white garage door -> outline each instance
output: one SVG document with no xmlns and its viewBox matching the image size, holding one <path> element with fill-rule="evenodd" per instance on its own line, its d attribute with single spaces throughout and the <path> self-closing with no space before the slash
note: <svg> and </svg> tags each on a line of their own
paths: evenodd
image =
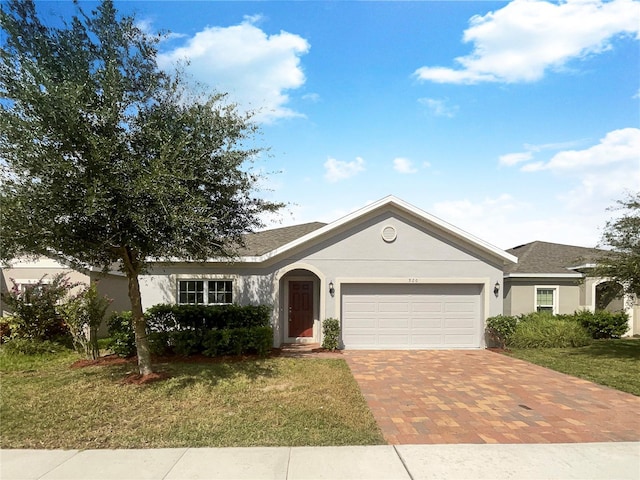
<svg viewBox="0 0 640 480">
<path fill-rule="evenodd" d="M 481 285 L 369 284 L 346 284 L 342 287 L 342 335 L 345 349 L 418 349 L 441 348 L 480 348 L 481 332 Z"/>
</svg>

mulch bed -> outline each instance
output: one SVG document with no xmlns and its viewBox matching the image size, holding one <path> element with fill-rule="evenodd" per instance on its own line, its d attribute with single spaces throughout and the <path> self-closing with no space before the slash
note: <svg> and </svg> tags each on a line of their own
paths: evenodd
<svg viewBox="0 0 640 480">
<path fill-rule="evenodd" d="M 199 354 L 200 355 L 182 356 L 177 355 L 163 356 L 152 356 L 152 364 L 159 365 L 173 363 L 209 364 L 218 363 L 232 363 L 263 358 L 257 355 L 224 356 L 214 357 L 210 357 Z M 125 358 L 112 354 L 100 357 L 94 360 L 88 359 L 84 359 L 78 360 L 71 364 L 71 368 L 82 368 L 98 366 L 137 365 L 137 356 Z M 143 385 L 171 378 L 168 372 L 159 371 L 148 375 L 142 375 L 138 373 L 132 373 L 125 376 L 121 383 L 128 385 Z M 291 355 L 291 352 L 283 351 L 279 348 L 274 348 L 268 358 L 270 357 L 289 356 L 302 357 L 307 356 L 311 353 L 313 356 L 324 353 L 331 354 L 342 353 L 339 351 L 332 351 L 321 348 L 315 348 L 309 351 Z"/>
</svg>

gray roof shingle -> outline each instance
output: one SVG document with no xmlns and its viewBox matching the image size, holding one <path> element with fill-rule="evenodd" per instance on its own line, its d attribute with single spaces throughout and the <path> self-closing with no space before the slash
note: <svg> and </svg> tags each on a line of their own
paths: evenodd
<svg viewBox="0 0 640 480">
<path fill-rule="evenodd" d="M 304 224 L 278 228 L 248 234 L 244 236 L 245 245 L 236 252 L 241 256 L 260 256 L 272 251 L 325 226 L 325 223 L 317 222 L 312 222 Z"/>
<path fill-rule="evenodd" d="M 571 273 L 578 273 L 568 268 L 595 262 L 605 251 L 598 249 L 567 245 L 539 241 L 535 241 L 509 249 L 507 252 L 518 257 L 518 264 L 508 265 L 505 268 L 505 274 L 516 273 L 556 274 Z"/>
</svg>

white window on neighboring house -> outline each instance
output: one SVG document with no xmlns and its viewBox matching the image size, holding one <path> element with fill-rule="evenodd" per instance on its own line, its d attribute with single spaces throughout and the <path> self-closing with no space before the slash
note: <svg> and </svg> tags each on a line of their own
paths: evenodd
<svg viewBox="0 0 640 480">
<path fill-rule="evenodd" d="M 558 295 L 558 291 L 557 287 L 536 287 L 536 312 L 548 312 L 553 314 L 557 314 Z"/>
<path fill-rule="evenodd" d="M 233 303 L 233 282 L 229 280 L 178 280 L 178 304 L 205 304 L 209 305 L 220 304 L 229 304 Z"/>
</svg>

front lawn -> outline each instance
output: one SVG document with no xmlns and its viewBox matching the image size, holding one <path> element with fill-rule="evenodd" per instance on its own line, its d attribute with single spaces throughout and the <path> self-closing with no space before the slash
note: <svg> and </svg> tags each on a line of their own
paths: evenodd
<svg viewBox="0 0 640 480">
<path fill-rule="evenodd" d="M 1 432 L 0 448 L 63 448 L 67 449 L 262 446 L 335 445 L 363 445 L 384 443 L 382 436 L 345 362 L 339 359 L 307 359 L 273 358 L 222 363 L 203 363 L 173 362 L 156 365 L 171 378 L 146 385 L 125 384 L 122 380 L 137 369 L 135 364 L 69 368 L 77 356 L 69 353 L 37 357 L 8 356 L 0 351 L 0 404 Z"/>
<path fill-rule="evenodd" d="M 640 339 L 615 339 L 613 340 L 597 340 L 588 346 L 576 348 L 561 348 L 511 349 L 507 354 L 548 368 L 639 396 L 640 396 Z"/>
</svg>

